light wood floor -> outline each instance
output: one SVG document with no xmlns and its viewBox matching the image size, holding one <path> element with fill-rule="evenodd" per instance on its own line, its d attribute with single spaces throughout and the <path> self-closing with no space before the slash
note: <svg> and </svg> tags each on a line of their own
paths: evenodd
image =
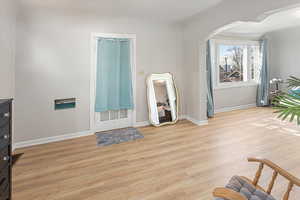
<svg viewBox="0 0 300 200">
<path fill-rule="evenodd" d="M 282 122 L 276 119 L 271 109 L 258 108 L 240 111 L 236 111 L 219 114 L 213 119 L 209 121 L 209 125 L 199 127 L 188 121 L 182 121 L 175 125 L 157 128 L 151 127 L 139 128 L 146 138 L 137 141 L 104 147 L 97 147 L 95 137 L 92 136 L 17 150 L 16 153 L 25 153 L 13 168 L 13 200 L 19 200 L 205 200 L 212 199 L 211 193 L 214 187 L 225 185 L 232 175 L 245 175 L 252 178 L 257 168 L 256 164 L 246 162 L 246 157 L 251 156 L 269 158 L 300 178 L 300 128 L 293 124 Z M 275 196 L 279 197 L 286 188 L 286 183 L 279 179 L 279 183 L 275 185 Z M 300 188 L 295 188 L 291 194 L 291 200 L 300 200 Z M 267 185 L 267 178 L 271 176 L 271 171 L 267 169 L 260 184 Z"/>
</svg>

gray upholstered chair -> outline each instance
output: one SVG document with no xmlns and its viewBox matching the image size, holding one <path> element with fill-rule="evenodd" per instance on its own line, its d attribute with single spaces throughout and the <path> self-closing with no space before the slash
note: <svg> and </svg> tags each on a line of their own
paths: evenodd
<svg viewBox="0 0 300 200">
<path fill-rule="evenodd" d="M 215 200 L 276 200 L 271 194 L 274 184 L 278 174 L 286 178 L 289 182 L 286 192 L 282 200 L 288 200 L 291 191 L 294 185 L 300 187 L 300 179 L 292 175 L 278 166 L 272 162 L 266 159 L 248 158 L 248 162 L 256 162 L 260 163 L 259 168 L 257 172 L 253 181 L 245 177 L 237 176 L 232 177 L 228 184 L 227 184 L 225 188 L 216 188 L 213 193 Z M 267 190 L 265 190 L 260 186 L 258 184 L 263 168 L 265 165 L 269 167 L 274 170 L 272 178 L 270 182 Z"/>
</svg>

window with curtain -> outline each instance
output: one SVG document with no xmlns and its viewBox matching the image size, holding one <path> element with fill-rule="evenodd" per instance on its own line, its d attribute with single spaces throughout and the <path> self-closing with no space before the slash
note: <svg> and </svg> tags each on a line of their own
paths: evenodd
<svg viewBox="0 0 300 200">
<path fill-rule="evenodd" d="M 132 85 L 131 62 L 131 43 L 130 39 L 104 38 L 99 38 L 97 46 L 97 61 L 96 84 L 95 112 L 101 112 L 103 113 L 111 111 L 119 111 L 124 112 L 124 110 L 128 110 L 133 109 L 133 92 Z"/>
<path fill-rule="evenodd" d="M 214 44 L 215 54 L 214 58 L 215 66 L 213 71 L 214 73 L 214 84 L 215 88 L 222 87 L 220 88 L 242 85 L 253 84 L 257 84 L 259 77 L 260 53 L 260 46 L 258 41 L 247 41 L 225 40 L 215 40 Z"/>
</svg>

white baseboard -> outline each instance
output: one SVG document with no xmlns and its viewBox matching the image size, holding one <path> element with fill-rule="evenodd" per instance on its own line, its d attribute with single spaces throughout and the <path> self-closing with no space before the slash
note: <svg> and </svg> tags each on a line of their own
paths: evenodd
<svg viewBox="0 0 300 200">
<path fill-rule="evenodd" d="M 190 121 L 195 124 L 199 126 L 207 125 L 208 124 L 208 120 L 197 120 L 191 117 L 187 116 L 186 118 L 189 122 Z"/>
<path fill-rule="evenodd" d="M 142 127 L 151 125 L 149 121 L 142 121 L 140 122 L 136 122 L 134 125 L 134 127 Z"/>
<path fill-rule="evenodd" d="M 95 133 L 91 131 L 82 131 L 82 132 L 67 134 L 56 136 L 44 138 L 37 139 L 25 141 L 23 142 L 18 142 L 13 144 L 13 148 L 12 149 L 14 150 L 18 148 L 22 148 L 37 145 L 44 144 L 48 143 L 61 141 L 65 140 L 72 139 L 85 136 L 93 135 Z"/>
<path fill-rule="evenodd" d="M 220 109 L 216 109 L 215 112 L 216 113 L 228 112 L 230 111 L 239 110 L 251 108 L 256 107 L 256 104 L 246 104 L 248 105 L 243 105 L 231 107 L 225 107 Z"/>
<path fill-rule="evenodd" d="M 88 131 L 84 131 L 75 133 L 61 135 L 57 136 L 42 138 L 31 140 L 20 142 L 14 143 L 12 148 L 14 152 L 14 150 L 20 148 L 28 147 L 36 145 L 44 144 L 61 141 L 71 139 L 77 138 L 85 136 L 93 135 L 95 131 L 87 130 Z M 208 123 L 207 120 L 203 121 L 198 121 L 185 115 L 183 115 L 178 118 L 180 119 L 186 119 L 200 126 L 202 125 L 206 125 Z M 141 122 L 136 122 L 134 126 L 134 127 L 138 127 L 149 126 L 151 122 L 147 121 L 143 121 Z"/>
</svg>

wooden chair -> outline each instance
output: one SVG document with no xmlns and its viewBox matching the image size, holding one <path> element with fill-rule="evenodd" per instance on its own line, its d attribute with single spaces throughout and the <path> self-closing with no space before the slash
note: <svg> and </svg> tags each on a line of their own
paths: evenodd
<svg viewBox="0 0 300 200">
<path fill-rule="evenodd" d="M 300 179 L 299 179 L 280 167 L 272 162 L 266 159 L 251 158 L 247 158 L 249 162 L 257 162 L 259 163 L 259 167 L 253 180 L 253 181 L 245 177 L 239 177 L 256 188 L 256 189 L 264 192 L 270 195 L 272 191 L 275 181 L 278 175 L 278 174 L 282 176 L 289 181 L 289 183 L 286 191 L 282 199 L 283 200 L 288 200 L 291 192 L 294 186 L 300 187 Z M 216 188 L 213 192 L 213 196 L 218 198 L 232 200 L 248 200 L 245 196 L 238 192 L 225 187 L 223 188 Z M 264 190 L 260 185 L 259 187 L 258 182 L 261 176 L 264 166 L 267 166 L 273 170 L 273 173 L 272 178 L 268 186 L 267 190 Z"/>
</svg>

